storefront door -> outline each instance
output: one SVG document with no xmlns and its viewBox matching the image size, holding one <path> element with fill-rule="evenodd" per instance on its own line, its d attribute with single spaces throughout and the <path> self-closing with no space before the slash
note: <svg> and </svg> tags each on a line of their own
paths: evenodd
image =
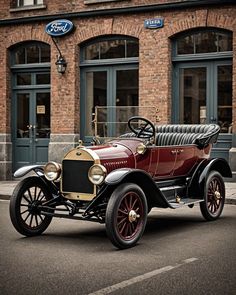
<svg viewBox="0 0 236 295">
<path fill-rule="evenodd" d="M 13 152 L 15 167 L 14 165 L 14 170 L 25 165 L 34 164 L 41 164 L 47 162 L 48 158 L 48 147 L 50 135 L 50 91 L 41 89 L 39 90 L 19 90 L 14 93 L 13 108 L 14 113 L 13 116 Z"/>
<path fill-rule="evenodd" d="M 82 70 L 82 92 L 81 109 L 82 107 L 81 116 L 81 136 L 84 142 L 89 144 L 92 140 L 92 138 L 96 133 L 100 138 L 116 136 L 123 132 L 127 123 L 126 118 L 132 115 L 132 106 L 138 106 L 138 66 L 134 65 L 117 66 L 97 67 L 90 68 Z M 97 123 L 93 122 L 96 114 Z"/>
<path fill-rule="evenodd" d="M 215 123 L 219 125 L 221 129 L 219 139 L 213 150 L 213 156 L 223 157 L 228 160 L 228 150 L 230 149 L 232 140 L 232 62 L 226 60 L 224 61 L 201 62 L 191 63 L 179 63 L 175 68 L 175 90 L 177 88 L 174 111 L 174 121 L 183 124 L 196 124 Z"/>
</svg>

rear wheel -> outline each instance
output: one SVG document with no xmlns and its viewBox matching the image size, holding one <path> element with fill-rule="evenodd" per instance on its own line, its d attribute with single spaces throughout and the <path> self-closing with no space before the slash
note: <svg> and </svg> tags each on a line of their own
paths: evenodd
<svg viewBox="0 0 236 295">
<path fill-rule="evenodd" d="M 38 235 L 45 231 L 49 225 L 52 219 L 52 216 L 45 216 L 41 214 L 40 207 L 44 203 L 52 198 L 52 197 L 48 190 L 43 183 L 38 177 L 28 177 L 19 183 L 16 187 L 10 200 L 10 216 L 12 223 L 17 231 L 21 234 L 27 236 L 33 236 Z"/>
<path fill-rule="evenodd" d="M 144 231 L 146 223 L 147 217 L 147 202 L 144 193 L 140 187 L 135 184 L 129 183 L 124 183 L 115 189 L 110 198 L 108 204 L 106 214 L 106 228 L 107 234 L 113 245 L 121 249 L 129 248 L 134 246 L 138 241 L 141 237 Z"/>
<path fill-rule="evenodd" d="M 204 202 L 201 202 L 200 205 L 201 212 L 203 216 L 205 219 L 210 221 L 215 220 L 221 215 L 224 206 L 225 198 L 225 187 L 223 179 L 221 175 L 221 174 L 216 171 L 212 171 L 209 175 L 206 182 L 205 193 L 205 198 Z"/>
</svg>

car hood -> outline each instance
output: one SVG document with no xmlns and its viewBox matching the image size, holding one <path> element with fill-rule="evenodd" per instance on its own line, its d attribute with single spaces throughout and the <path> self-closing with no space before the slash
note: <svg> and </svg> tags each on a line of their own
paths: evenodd
<svg viewBox="0 0 236 295">
<path fill-rule="evenodd" d="M 117 139 L 119 140 L 114 140 L 109 142 L 109 143 L 103 145 L 97 146 L 87 147 L 90 149 L 94 151 L 98 156 L 101 162 L 101 164 L 105 166 L 108 172 L 109 172 L 115 169 L 128 167 L 131 168 L 135 168 L 136 166 L 135 156 L 137 155 L 136 150 L 137 146 L 143 141 L 136 139 L 138 140 L 130 139 Z"/>
</svg>

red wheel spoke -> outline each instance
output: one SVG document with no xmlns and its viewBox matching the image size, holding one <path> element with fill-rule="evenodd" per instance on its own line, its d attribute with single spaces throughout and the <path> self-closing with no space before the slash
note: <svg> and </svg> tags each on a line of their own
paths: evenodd
<svg viewBox="0 0 236 295">
<path fill-rule="evenodd" d="M 128 212 L 125 211 L 121 209 L 118 209 L 118 212 L 120 212 L 124 215 L 128 215 Z M 119 217 L 119 216 L 118 215 L 118 217 Z"/>
<path fill-rule="evenodd" d="M 127 220 L 127 217 L 123 218 L 120 222 L 119 220 L 118 227 Z"/>
</svg>

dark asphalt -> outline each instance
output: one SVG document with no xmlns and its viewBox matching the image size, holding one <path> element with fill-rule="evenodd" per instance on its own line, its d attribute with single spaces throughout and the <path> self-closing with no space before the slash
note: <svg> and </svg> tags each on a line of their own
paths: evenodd
<svg viewBox="0 0 236 295">
<path fill-rule="evenodd" d="M 178 294 L 231 295 L 235 294 L 236 284 L 236 206 L 226 204 L 222 218 L 214 222 L 206 222 L 202 219 L 198 205 L 192 209 L 186 208 L 174 210 L 153 210 L 149 216 L 146 231 L 141 241 L 136 247 L 122 251 L 116 250 L 107 238 L 104 225 L 94 223 L 71 220 L 54 219 L 45 234 L 32 238 L 24 238 L 17 233 L 11 224 L 8 212 L 9 201 L 1 200 L 0 205 L 0 294 L 25 294 L 88 294 L 115 284 L 140 276 L 167 266 L 176 266 L 173 269 L 136 282 L 113 292 L 114 295 L 129 294 L 164 294 Z M 197 260 L 187 264 L 183 264 L 183 260 L 193 258 Z"/>
</svg>

